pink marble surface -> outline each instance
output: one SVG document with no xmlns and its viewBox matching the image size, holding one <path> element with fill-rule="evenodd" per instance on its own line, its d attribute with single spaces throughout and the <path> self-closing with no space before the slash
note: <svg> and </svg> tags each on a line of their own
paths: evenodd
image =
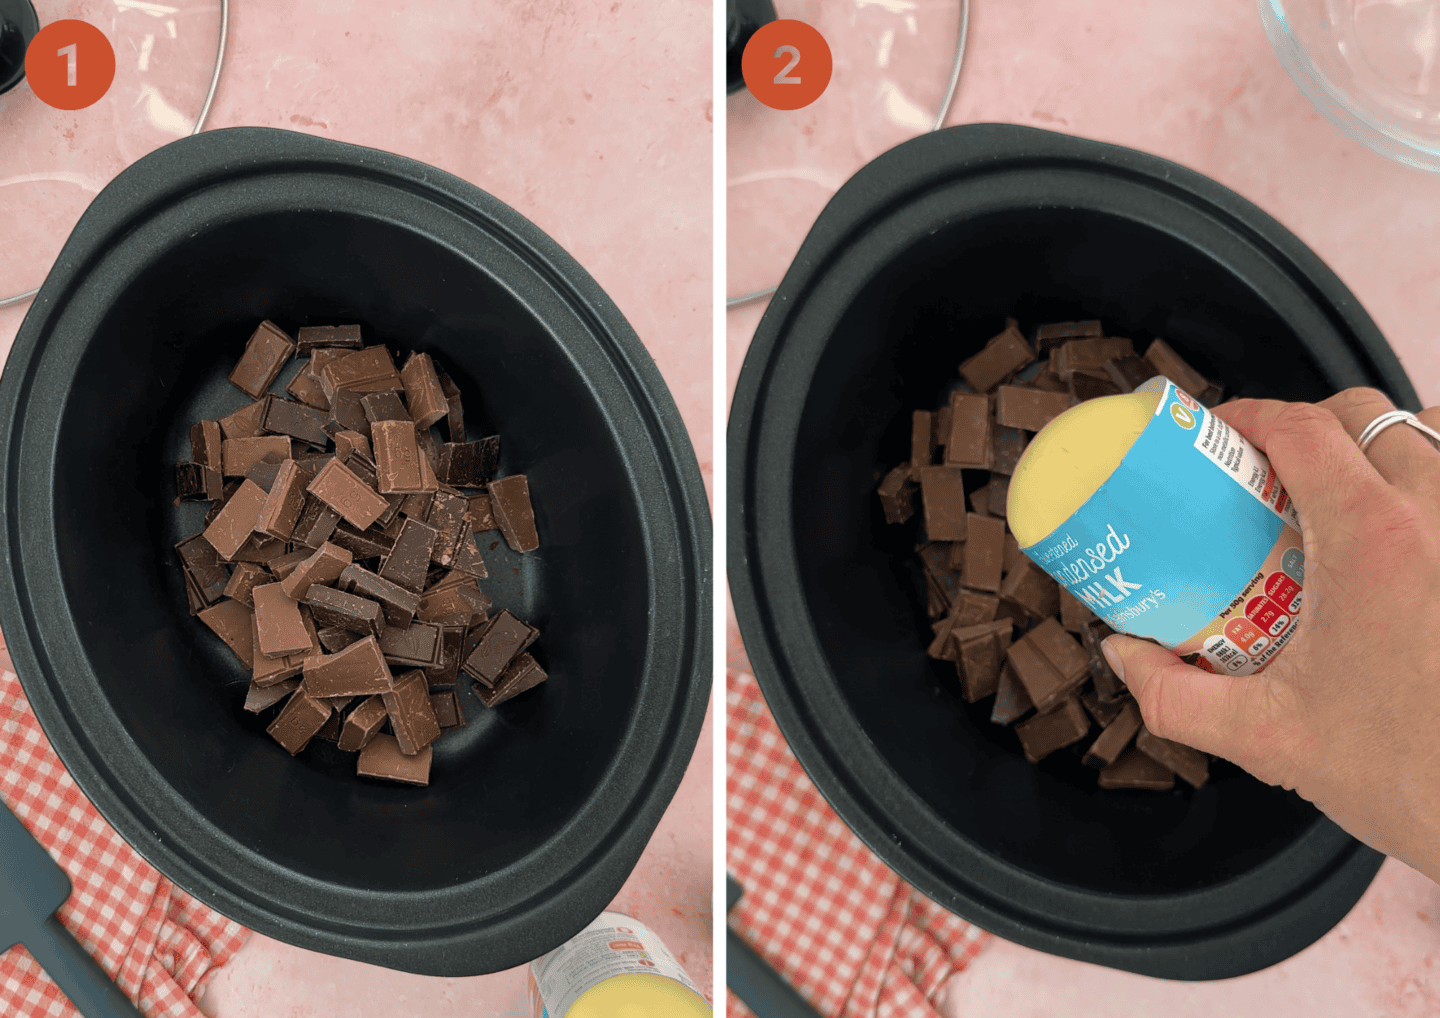
<svg viewBox="0 0 1440 1018">
<path fill-rule="evenodd" d="M 1432 330 L 1440 304 L 1440 252 L 1433 241 L 1440 223 L 1440 178 L 1389 162 L 1345 136 L 1311 107 L 1274 58 L 1251 0 L 1078 0 L 1063 5 L 1034 0 L 972 0 L 971 38 L 957 98 L 947 123 L 998 121 L 1026 124 L 1135 147 L 1198 169 L 1260 205 L 1316 250 L 1357 296 L 1390 341 L 1425 406 L 1440 404 L 1440 350 Z M 1366 894 L 1343 922 L 1305 952 L 1259 973 L 1223 982 L 1176 984 L 1057 958 L 997 940 L 947 987 L 941 1010 L 951 1018 L 1000 1013 L 1017 1017 L 1126 1015 L 1183 1018 L 1238 1015 L 1417 1016 L 1440 1014 L 1440 887 L 1402 864 L 1389 859 Z M 776 207 L 763 235 L 729 235 L 726 245 L 769 245 L 763 258 L 787 265 L 813 219 L 816 205 Z M 764 304 L 731 311 L 727 317 L 727 392 L 732 388 Z M 824 165 L 852 166 L 857 154 L 852 140 L 807 155 L 814 179 L 829 180 Z M 727 641 L 733 663 L 744 661 L 732 614 Z M 874 89 L 887 89 L 876 51 Z M 793 119 L 792 131 L 803 132 L 803 118 Z"/>
<path fill-rule="evenodd" d="M 712 213 L 712 7 L 701 0 L 646 5 L 635 0 L 399 2 L 379 6 L 350 0 L 281 4 L 233 2 L 226 66 L 207 127 L 254 125 L 280 127 L 398 152 L 447 170 L 491 192 L 536 222 L 584 266 L 618 305 L 654 357 L 680 409 L 709 489 L 712 463 L 711 359 Z M 207 988 L 204 1009 L 216 1017 L 347 1015 L 527 1015 L 523 968 L 471 979 L 434 979 L 333 959 L 255 936 Z M 709 717 L 681 788 L 613 907 L 635 915 L 657 931 L 702 988 L 712 986 L 711 924 L 712 722 Z M 101 104 L 73 116 L 76 131 L 108 129 L 115 111 Z M 0 356 L 8 352 L 26 309 L 0 309 Z M 68 232 L 74 210 L 40 207 L 33 213 L 48 229 Z"/>
</svg>

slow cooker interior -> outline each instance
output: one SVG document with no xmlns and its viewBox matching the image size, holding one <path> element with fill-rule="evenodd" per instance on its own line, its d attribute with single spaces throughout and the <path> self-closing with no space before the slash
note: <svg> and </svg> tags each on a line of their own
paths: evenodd
<svg viewBox="0 0 1440 1018">
<path fill-rule="evenodd" d="M 632 724 L 648 634 L 648 589 L 640 508 L 605 414 L 557 335 L 531 314 L 519 296 L 470 261 L 418 234 L 379 219 L 309 211 L 236 220 L 157 254 L 112 307 L 73 380 L 60 433 L 55 498 L 61 567 L 82 640 L 110 703 L 149 762 L 203 818 L 252 850 L 302 874 L 372 891 L 442 888 L 499 871 L 558 831 L 595 789 Z M 464 393 L 469 436 L 502 435 L 501 473 L 527 473 L 543 545 L 528 555 L 513 554 L 496 531 L 477 535 L 491 575 L 482 589 L 542 631 L 534 650 L 551 681 L 491 711 L 459 682 L 469 726 L 445 732 L 437 746 L 428 789 L 357 780 L 354 755 L 318 741 L 294 760 L 263 731 L 271 712 L 258 718 L 241 711 L 249 676 L 234 656 L 189 610 L 172 544 L 200 529 L 206 504 L 174 506 L 174 463 L 188 459 L 190 423 L 219 417 L 249 401 L 226 379 L 250 332 L 267 316 L 289 331 L 306 324 L 361 322 L 368 341 L 429 352 L 448 369 Z"/>
<path fill-rule="evenodd" d="M 1035 767 L 1022 758 L 1014 731 L 988 722 L 993 698 L 965 705 L 951 664 L 925 657 L 928 624 L 923 578 L 912 557 L 919 515 L 902 526 L 886 526 L 873 488 L 883 472 L 909 456 L 910 410 L 930 407 L 958 376 L 957 366 L 1013 315 L 1027 328 L 1044 321 L 1099 317 L 1109 333 L 1135 336 L 1140 352 L 1151 337 L 1162 336 L 1206 376 L 1222 379 L 1228 394 L 1312 401 L 1331 394 L 1294 332 L 1247 284 L 1203 251 L 1144 224 L 1083 209 L 1039 208 L 953 223 L 906 250 L 860 292 L 827 343 L 805 404 L 794 456 L 794 535 L 805 596 L 828 663 L 865 734 L 904 781 L 962 836 L 1024 870 L 1073 886 L 1124 894 L 1171 893 L 1210 885 L 1249 869 L 1299 836 L 1320 814 L 1294 794 L 1264 785 L 1224 761 L 1213 765 L 1208 785 L 1166 793 L 1100 791 L 1079 747 L 1059 751 Z"/>
</svg>

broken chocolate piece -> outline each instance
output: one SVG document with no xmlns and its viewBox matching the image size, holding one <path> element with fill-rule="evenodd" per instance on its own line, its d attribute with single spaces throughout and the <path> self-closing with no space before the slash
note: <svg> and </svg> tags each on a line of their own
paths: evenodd
<svg viewBox="0 0 1440 1018">
<path fill-rule="evenodd" d="M 522 473 L 491 482 L 487 486 L 491 499 L 493 514 L 508 545 L 517 552 L 527 552 L 539 547 L 538 531 L 529 493 L 528 480 Z"/>
<path fill-rule="evenodd" d="M 286 386 L 286 393 L 302 404 L 322 412 L 321 416 L 322 422 L 328 422 L 330 402 L 318 380 L 311 375 L 307 369 L 302 368 Z"/>
<path fill-rule="evenodd" d="M 439 666 L 441 649 L 440 630 L 437 625 L 417 621 L 406 627 L 388 626 L 380 636 L 380 647 L 387 661 L 393 665 L 406 665 L 424 668 Z"/>
<path fill-rule="evenodd" d="M 1006 573 L 998 592 L 1002 598 L 1006 598 L 1023 607 L 1027 613 L 1035 618 L 1044 618 L 1059 611 L 1059 585 L 1050 575 L 1022 554 L 1018 563 Z"/>
<path fill-rule="evenodd" d="M 545 681 L 548 676 L 529 653 L 525 653 L 518 656 L 497 679 L 492 688 L 477 682 L 473 687 L 476 694 L 487 707 L 493 707 Z"/>
<path fill-rule="evenodd" d="M 283 436 L 262 436 L 250 438 L 225 439 L 221 446 L 225 477 L 243 477 L 257 464 L 269 457 L 273 457 L 272 462 L 279 462 L 292 458 L 292 446 L 290 437 Z"/>
<path fill-rule="evenodd" d="M 437 535 L 435 528 L 416 519 L 405 518 L 401 524 L 393 547 L 386 555 L 378 572 L 379 576 L 417 593 L 423 590 Z"/>
<path fill-rule="evenodd" d="M 428 429 L 450 413 L 450 405 L 430 355 L 414 351 L 408 358 L 400 373 L 411 415 L 417 428 Z M 463 437 L 451 441 L 463 441 Z"/>
<path fill-rule="evenodd" d="M 992 427 L 991 459 L 991 473 L 1011 476 L 1030 439 L 1024 430 L 1005 426 L 997 423 Z"/>
<path fill-rule="evenodd" d="M 255 525 L 255 531 L 278 540 L 288 541 L 299 518 L 306 496 L 305 487 L 310 481 L 309 475 L 293 460 L 287 459 L 281 466 Z"/>
<path fill-rule="evenodd" d="M 1101 770 L 1098 780 L 1099 787 L 1105 789 L 1128 789 L 1167 790 L 1174 787 L 1174 775 L 1168 768 L 1133 748 L 1128 750 L 1114 762 Z"/>
<path fill-rule="evenodd" d="M 217 551 L 201 532 L 190 536 L 175 545 L 175 550 L 185 572 L 203 603 L 202 607 L 214 604 L 224 596 L 231 576 Z"/>
<path fill-rule="evenodd" d="M 325 541 L 319 549 L 306 556 L 283 581 L 281 586 L 287 596 L 297 601 L 304 601 L 313 584 L 328 585 L 338 580 L 345 567 L 352 563 L 351 552 Z M 300 549 L 302 554 L 307 549 Z"/>
<path fill-rule="evenodd" d="M 989 469 L 991 465 L 991 432 L 992 420 L 989 397 L 983 394 L 952 392 L 950 396 L 950 429 L 944 457 L 945 464 L 954 467 L 977 469 Z"/>
<path fill-rule="evenodd" d="M 990 719 L 994 724 L 1010 724 L 1029 712 L 1034 705 L 1024 686 L 1017 678 L 1013 669 L 1008 660 L 1001 666 L 996 699 Z"/>
<path fill-rule="evenodd" d="M 1114 764 L 1143 725 L 1138 707 L 1133 700 L 1126 700 L 1115 718 L 1105 725 L 1101 734 L 1089 747 L 1083 759 L 1086 765 L 1102 768 Z"/>
<path fill-rule="evenodd" d="M 338 743 L 338 749 L 349 752 L 361 751 L 379 732 L 388 718 L 388 714 L 383 699 L 378 693 L 364 700 L 345 720 Z"/>
<path fill-rule="evenodd" d="M 379 603 L 370 599 L 330 587 L 316 584 L 309 588 L 304 598 L 318 626 L 329 628 L 336 627 L 364 636 L 380 636 L 386 630 L 383 610 Z"/>
<path fill-rule="evenodd" d="M 299 679 L 288 679 L 267 687 L 259 686 L 251 682 L 242 708 L 249 713 L 260 713 L 284 699 L 297 689 L 300 684 Z"/>
<path fill-rule="evenodd" d="M 1021 742 L 1026 758 L 1036 764 L 1054 751 L 1077 742 L 1089 732 L 1090 721 L 1077 699 L 1071 697 L 1063 700 L 1051 710 L 1040 713 L 1030 719 L 1015 726 L 1015 731 Z"/>
<path fill-rule="evenodd" d="M 428 746 L 415 755 L 403 755 L 395 736 L 387 734 L 378 734 L 360 750 L 357 766 L 357 775 L 419 786 L 428 786 L 433 748 Z"/>
<path fill-rule="evenodd" d="M 218 422 L 225 440 L 232 440 L 242 438 L 256 437 L 262 435 L 261 422 L 266 408 L 273 395 L 267 394 L 250 404 L 221 418 Z"/>
<path fill-rule="evenodd" d="M 356 324 L 333 326 L 307 326 L 299 329 L 296 336 L 297 351 L 303 355 L 319 347 L 346 348 L 359 349 L 362 345 L 361 326 Z"/>
<path fill-rule="evenodd" d="M 419 595 L 353 563 L 342 572 L 338 584 L 341 590 L 379 602 L 384 612 L 387 625 L 409 626 L 419 608 Z"/>
<path fill-rule="evenodd" d="M 507 610 L 502 610 L 482 632 L 478 643 L 462 664 L 464 671 L 486 686 L 494 686 L 505 669 L 515 657 L 531 644 L 538 635 L 538 630 L 526 624 Z"/>
<path fill-rule="evenodd" d="M 339 389 L 331 399 L 330 422 L 327 431 L 333 434 L 343 431 L 349 431 L 370 438 L 370 424 L 363 407 L 361 394 L 348 389 Z"/>
<path fill-rule="evenodd" d="M 1007 376 L 1036 360 L 1034 351 L 1020 332 L 1015 318 L 1007 318 L 1006 328 L 989 340 L 981 350 L 961 363 L 959 369 L 961 375 L 976 393 L 986 393 Z"/>
<path fill-rule="evenodd" d="M 305 547 L 318 548 L 330 539 L 342 517 L 322 500 L 307 492 L 300 515 L 292 532 L 291 539 L 294 544 Z"/>
<path fill-rule="evenodd" d="M 890 471 L 879 484 L 877 492 L 887 523 L 892 524 L 904 523 L 913 513 L 913 493 L 917 487 L 910 479 L 911 470 L 909 463 L 903 463 Z M 478 531 L 485 529 L 478 524 L 474 527 Z M 488 511 L 491 507 L 487 500 L 486 507 Z"/>
<path fill-rule="evenodd" d="M 265 568 L 257 563 L 244 562 L 237 564 L 223 592 L 225 597 L 232 598 L 253 610 L 252 592 L 255 586 L 270 582 L 270 578 Z"/>
<path fill-rule="evenodd" d="M 401 421 L 410 422 L 410 416 L 400 395 L 391 390 L 364 394 L 360 400 L 367 419 L 373 426 L 378 421 Z"/>
<path fill-rule="evenodd" d="M 969 513 L 967 517 L 963 577 L 964 584 L 975 589 L 993 592 L 999 591 L 1002 576 L 1005 530 L 1005 522 L 1001 519 Z"/>
<path fill-rule="evenodd" d="M 1208 757 L 1203 753 L 1185 745 L 1158 737 L 1142 726 L 1137 733 L 1135 745 L 1139 751 L 1172 771 L 1194 787 L 1198 788 L 1208 780 Z"/>
<path fill-rule="evenodd" d="M 1094 690 L 1086 693 L 1080 697 L 1082 704 L 1090 715 L 1102 728 L 1109 726 L 1122 711 L 1126 702 L 1132 702 L 1127 698 L 1111 700 L 1102 700 Z"/>
<path fill-rule="evenodd" d="M 1005 385 L 998 388 L 996 398 L 995 419 L 998 424 L 1008 427 L 1037 432 L 1071 406 L 1071 399 L 1068 393 L 1053 393 L 1040 390 Z"/>
<path fill-rule="evenodd" d="M 312 697 L 303 686 L 297 689 L 275 720 L 267 728 L 267 732 L 293 756 L 300 752 L 323 726 L 331 714 L 330 706 Z"/>
<path fill-rule="evenodd" d="M 176 465 L 176 480 L 177 496 L 180 501 L 215 501 L 223 495 L 223 478 L 221 472 L 197 463 L 184 463 Z"/>
<path fill-rule="evenodd" d="M 372 631 L 361 633 L 348 630 L 340 626 L 328 626 L 318 630 L 318 637 L 322 647 L 327 653 L 335 654 L 361 639 L 366 635 L 378 635 Z M 306 602 L 314 615 L 316 609 L 316 605 Z"/>
<path fill-rule="evenodd" d="M 392 675 L 375 637 L 369 636 L 333 655 L 312 657 L 303 662 L 304 685 L 313 696 L 326 698 L 347 695 L 364 695 L 388 692 L 392 687 Z"/>
<path fill-rule="evenodd" d="M 320 370 L 320 380 L 326 394 L 334 403 L 336 391 L 347 389 L 357 393 L 363 393 L 402 388 L 399 375 L 395 368 L 388 349 L 382 345 L 376 345 L 327 362 Z"/>
<path fill-rule="evenodd" d="M 456 694 L 452 689 L 430 694 L 431 705 L 438 724 L 441 729 L 465 726 L 468 721 Z"/>
<path fill-rule="evenodd" d="M 943 466 L 923 466 L 919 472 L 926 533 L 933 541 L 965 541 L 967 534 L 964 483 L 964 476 L 959 468 Z"/>
<path fill-rule="evenodd" d="M 1180 356 L 1164 339 L 1156 338 L 1145 351 L 1143 358 L 1151 367 L 1154 375 L 1163 375 L 1192 397 L 1197 397 L 1210 386 L 1209 381 Z"/>
<path fill-rule="evenodd" d="M 254 587 L 252 592 L 258 637 L 258 648 L 262 654 L 271 657 L 301 652 L 310 648 L 310 640 L 296 601 L 286 595 L 278 582 Z"/>
<path fill-rule="evenodd" d="M 330 418 L 328 412 L 297 402 L 276 398 L 269 402 L 262 419 L 262 425 L 265 430 L 291 437 L 323 449 L 329 442 L 329 436 L 323 428 Z"/>
<path fill-rule="evenodd" d="M 191 461 L 198 464 L 218 471 L 223 469 L 222 445 L 224 436 L 219 424 L 213 421 L 200 421 L 193 424 L 190 432 L 191 446 Z"/>
<path fill-rule="evenodd" d="M 379 519 L 381 515 L 389 509 L 389 503 L 345 465 L 336 460 L 327 464 L 310 484 L 307 490 L 328 505 L 355 528 L 363 530 Z"/>
<path fill-rule="evenodd" d="M 359 561 L 375 558 L 388 554 L 393 547 L 393 541 L 384 534 L 373 529 L 362 531 L 340 522 L 330 536 L 331 542 L 351 552 L 353 559 Z"/>
<path fill-rule="evenodd" d="M 1125 337 L 1092 337 L 1066 341 L 1051 352 L 1050 368 L 1062 381 L 1070 382 L 1075 372 L 1086 372 L 1098 378 L 1108 378 L 1104 365 L 1114 358 L 1131 356 L 1135 353 L 1132 341 Z"/>
<path fill-rule="evenodd" d="M 268 494 L 253 482 L 246 480 L 203 533 L 204 537 L 216 550 L 222 558 L 233 559 L 250 538 Z"/>
<path fill-rule="evenodd" d="M 421 467 L 422 459 L 413 422 L 406 420 L 386 420 L 372 421 L 371 434 L 376 463 L 377 489 L 381 494 L 410 493 L 435 490 L 439 485 L 426 486 Z"/>
<path fill-rule="evenodd" d="M 237 601 L 226 599 L 197 613 L 202 622 L 224 641 L 247 669 L 254 669 L 254 636 L 253 615 L 249 608 Z"/>
<path fill-rule="evenodd" d="M 423 672 L 416 670 L 408 673 L 395 680 L 393 688 L 382 694 L 392 729 L 402 754 L 413 755 L 431 745 L 440 736 L 440 728 L 429 699 L 428 684 Z"/>
<path fill-rule="evenodd" d="M 1074 338 L 1095 337 L 1103 335 L 1101 320 L 1086 320 L 1084 321 L 1048 323 L 1038 326 L 1036 332 L 1036 353 L 1043 357 L 1057 341 Z"/>
<path fill-rule="evenodd" d="M 455 486 L 476 488 L 484 487 L 495 478 L 499 458 L 500 446 L 499 436 L 490 436 L 473 442 L 463 443 L 446 443 L 440 453 L 437 468 L 437 476 L 441 482 Z"/>
<path fill-rule="evenodd" d="M 247 342 L 244 353 L 229 376 L 229 380 L 253 399 L 258 399 L 268 389 L 295 351 L 295 344 L 286 334 L 271 322 L 267 320 L 262 322 Z"/>
</svg>

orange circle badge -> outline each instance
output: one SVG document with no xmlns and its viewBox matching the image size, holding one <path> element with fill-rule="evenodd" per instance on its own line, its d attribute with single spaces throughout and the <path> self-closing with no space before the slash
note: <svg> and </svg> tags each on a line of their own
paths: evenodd
<svg viewBox="0 0 1440 1018">
<path fill-rule="evenodd" d="M 772 108 L 782 110 L 800 109 L 814 102 L 826 90 L 832 74 L 832 57 L 828 44 L 816 29 L 799 20 L 778 20 L 764 25 L 752 35 L 742 54 L 742 73 L 746 85 L 759 101 Z"/>
<path fill-rule="evenodd" d="M 113 81 L 116 67 L 114 51 L 106 36 L 96 27 L 86 22 L 72 19 L 51 23 L 36 34 L 26 52 L 25 63 L 26 78 L 35 94 L 48 105 L 62 110 L 79 110 L 94 104 L 105 95 Z"/>
</svg>

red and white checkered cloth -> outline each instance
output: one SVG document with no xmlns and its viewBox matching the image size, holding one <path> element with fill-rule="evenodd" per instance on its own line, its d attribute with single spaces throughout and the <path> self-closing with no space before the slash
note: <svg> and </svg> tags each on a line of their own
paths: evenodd
<svg viewBox="0 0 1440 1018">
<path fill-rule="evenodd" d="M 58 913 L 62 923 L 149 1018 L 204 1018 L 195 1003 L 204 978 L 232 957 L 248 935 L 247 929 L 206 907 L 162 877 L 105 822 L 62 765 L 30 709 L 8 655 L 0 641 L 0 797 L 70 876 L 73 892 Z M 0 1014 L 8 1018 L 69 1018 L 80 1015 L 24 949 L 18 945 L 0 955 Z"/>
<path fill-rule="evenodd" d="M 732 671 L 728 677 L 727 860 L 730 872 L 746 891 L 730 918 L 733 927 L 826 1018 L 940 1018 L 934 1004 L 950 976 L 963 969 L 989 941 L 990 935 L 948 912 L 904 882 L 851 832 L 817 791 L 782 737 L 752 675 Z M 731 993 L 728 1014 L 750 1017 L 752 1013 Z"/>
</svg>

